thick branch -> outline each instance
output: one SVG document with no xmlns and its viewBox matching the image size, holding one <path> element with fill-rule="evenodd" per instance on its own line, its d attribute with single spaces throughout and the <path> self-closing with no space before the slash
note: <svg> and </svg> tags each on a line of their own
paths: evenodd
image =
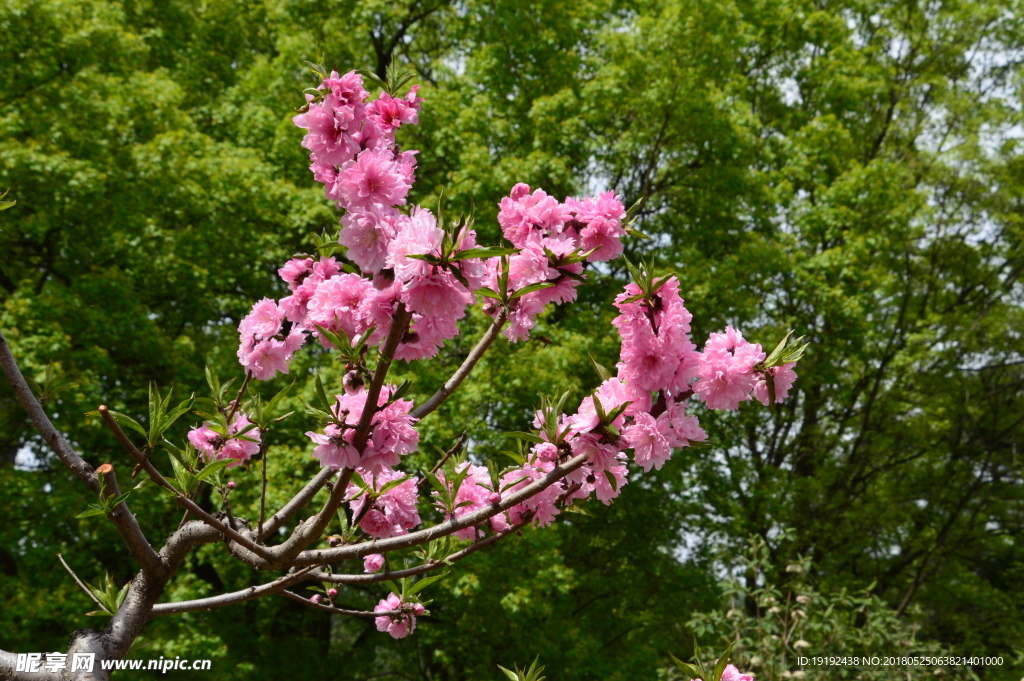
<svg viewBox="0 0 1024 681">
<path fill-rule="evenodd" d="M 29 387 L 16 363 L 5 337 L 0 331 L 0 366 L 14 390 L 16 397 L 28 413 L 36 429 L 61 460 L 89 489 L 98 494 L 99 490 L 99 482 L 93 468 L 80 457 L 51 423 L 41 405 Z"/>
<path fill-rule="evenodd" d="M 307 565 L 319 563 L 328 563 L 359 558 L 375 553 L 381 553 L 423 544 L 448 535 L 459 530 L 476 525 L 485 520 L 522 502 L 549 487 L 586 463 L 586 454 L 581 454 L 555 468 L 541 479 L 508 496 L 500 502 L 429 528 L 408 534 L 379 540 L 374 540 L 349 546 L 303 552 L 296 557 L 294 565 Z"/>
<path fill-rule="evenodd" d="M 436 393 L 425 402 L 413 410 L 410 414 L 417 419 L 421 419 L 435 410 L 450 396 L 469 375 L 479 360 L 498 336 L 507 319 L 508 311 L 502 307 L 484 335 L 466 358 L 455 373 L 438 389 Z"/>
<path fill-rule="evenodd" d="M 405 332 L 412 315 L 406 308 L 404 303 L 399 303 L 392 321 L 391 329 L 380 351 L 378 361 L 368 389 L 360 420 L 356 428 L 353 439 L 353 446 L 362 454 L 369 435 L 372 419 L 378 410 L 378 404 L 380 393 L 385 381 L 396 350 Z"/>
</svg>

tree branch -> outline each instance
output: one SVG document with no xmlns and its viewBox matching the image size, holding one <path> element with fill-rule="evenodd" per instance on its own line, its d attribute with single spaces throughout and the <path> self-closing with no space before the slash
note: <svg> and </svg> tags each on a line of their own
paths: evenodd
<svg viewBox="0 0 1024 681">
<path fill-rule="evenodd" d="M 294 565 L 306 565 L 318 563 L 329 563 L 360 558 L 373 553 L 384 553 L 388 551 L 419 545 L 448 535 L 465 528 L 473 526 L 516 505 L 542 491 L 586 463 L 586 454 L 580 454 L 548 473 L 543 478 L 532 483 L 505 498 L 501 502 L 429 528 L 408 534 L 379 540 L 374 540 L 349 546 L 302 552 L 295 558 Z"/>
<path fill-rule="evenodd" d="M 130 554 L 143 570 L 149 572 L 163 572 L 164 566 L 157 554 L 146 538 L 134 515 L 129 510 L 126 501 L 122 501 L 111 513 L 108 517 L 118 530 L 120 537 L 128 549 Z M 96 471 L 103 476 L 105 494 L 106 498 L 115 498 L 121 494 L 112 464 L 107 463 L 100 466 Z"/>
<path fill-rule="evenodd" d="M 239 544 L 265 560 L 272 561 L 273 557 L 267 550 L 210 515 L 169 483 L 155 467 L 147 456 L 143 455 L 123 432 L 110 414 L 108 408 L 104 405 L 100 405 L 99 411 L 104 421 L 131 456 L 139 463 L 155 483 L 173 493 L 178 503 L 186 508 L 199 518 Z"/>
<path fill-rule="evenodd" d="M 380 616 L 399 615 L 403 613 L 400 611 L 395 611 L 377 612 L 348 610 L 335 607 L 320 603 L 315 603 L 295 593 L 286 590 L 281 592 L 281 595 L 304 604 L 311 607 L 333 613 L 366 618 L 375 618 Z"/>
<path fill-rule="evenodd" d="M 310 566 L 304 569 L 288 575 L 283 576 L 272 582 L 238 591 L 207 598 L 154 605 L 151 611 L 152 616 L 181 613 L 212 609 L 243 602 L 278 592 L 296 583 L 309 578 L 310 573 L 315 570 L 315 566 Z"/>
<path fill-rule="evenodd" d="M 508 312 L 505 308 L 501 308 L 491 325 L 480 340 L 453 375 L 440 387 L 434 395 L 411 412 L 411 416 L 417 419 L 421 419 L 437 409 L 459 386 L 469 375 L 479 360 L 498 336 L 507 319 Z"/>
<path fill-rule="evenodd" d="M 94 469 L 79 456 L 52 424 L 39 402 L 29 387 L 17 365 L 6 339 L 0 331 L 0 366 L 13 388 L 17 398 L 27 412 L 35 427 L 68 469 L 95 493 L 99 494 L 99 482 Z"/>
</svg>

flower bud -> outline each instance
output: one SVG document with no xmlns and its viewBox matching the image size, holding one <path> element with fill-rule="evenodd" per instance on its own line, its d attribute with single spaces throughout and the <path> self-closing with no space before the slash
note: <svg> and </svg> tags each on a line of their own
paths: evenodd
<svg viewBox="0 0 1024 681">
<path fill-rule="evenodd" d="M 315 594 L 310 598 L 310 602 L 315 604 L 319 603 L 319 602 L 321 598 L 319 594 Z"/>
<path fill-rule="evenodd" d="M 227 486 L 227 489 L 232 490 L 236 487 L 236 483 L 233 481 L 229 481 L 226 486 Z"/>
<path fill-rule="evenodd" d="M 328 538 L 328 543 L 330 547 L 338 547 L 341 543 L 341 539 L 336 536 L 332 536 Z"/>
<path fill-rule="evenodd" d="M 797 602 L 803 605 L 808 605 L 811 601 L 811 597 L 807 595 L 801 595 L 796 598 Z"/>
<path fill-rule="evenodd" d="M 328 596 L 332 598 L 334 598 L 337 594 L 337 590 L 334 588 L 329 588 L 327 591 Z"/>
<path fill-rule="evenodd" d="M 495 492 L 490 494 L 489 498 L 490 504 L 497 504 L 501 502 L 501 495 Z"/>
<path fill-rule="evenodd" d="M 794 648 L 798 650 L 809 648 L 810 644 L 805 640 L 801 639 L 796 641 L 793 645 Z"/>
<path fill-rule="evenodd" d="M 787 566 L 785 571 L 788 573 L 794 573 L 799 574 L 804 572 L 803 567 L 799 564 L 794 563 Z"/>
<path fill-rule="evenodd" d="M 760 656 L 755 656 L 750 659 L 750 666 L 755 667 L 759 666 L 764 662 Z"/>
<path fill-rule="evenodd" d="M 782 610 L 778 606 L 774 606 L 770 608 L 767 610 L 768 614 L 776 614 L 780 612 Z"/>
</svg>

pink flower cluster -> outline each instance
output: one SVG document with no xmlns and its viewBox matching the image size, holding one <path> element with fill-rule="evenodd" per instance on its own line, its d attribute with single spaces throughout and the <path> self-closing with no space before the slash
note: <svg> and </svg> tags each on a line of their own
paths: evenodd
<svg viewBox="0 0 1024 681">
<path fill-rule="evenodd" d="M 361 518 L 359 526 L 369 537 L 381 539 L 404 534 L 421 522 L 417 509 L 417 483 L 415 478 L 409 477 L 397 485 L 382 493 L 378 492 L 388 483 L 408 477 L 401 473 L 384 467 L 377 475 L 364 476 L 363 479 L 374 493 L 369 508 L 365 508 L 369 497 L 368 491 L 353 483 L 349 484 L 346 494 L 354 518 Z"/>
<path fill-rule="evenodd" d="M 347 208 L 364 208 L 374 204 L 391 206 L 404 204 L 414 178 L 416 152 L 396 152 L 394 133 L 403 123 L 416 124 L 422 99 L 416 95 L 419 86 L 414 86 L 405 98 L 392 98 L 385 92 L 377 101 L 367 102 L 369 94 L 364 88 L 361 76 L 352 71 L 342 76 L 333 71 L 319 86 L 321 96 L 307 95 L 307 111 L 292 118 L 296 126 L 308 130 L 302 145 L 310 151 L 311 168 L 317 181 L 325 184 L 327 196 Z"/>
<path fill-rule="evenodd" d="M 415 602 L 405 602 L 392 591 L 387 598 L 380 600 L 378 604 L 374 609 L 374 613 L 398 612 L 398 614 L 382 615 L 375 618 L 375 623 L 378 631 L 387 633 L 395 639 L 403 638 L 414 631 L 416 627 L 416 618 L 425 612 L 425 608 L 422 604 Z"/>
<path fill-rule="evenodd" d="M 623 338 L 618 366 L 621 378 L 643 390 L 659 391 L 664 390 L 673 396 L 688 391 L 688 384 L 697 373 L 698 353 L 689 336 L 692 315 L 687 311 L 679 294 L 679 282 L 674 276 L 666 280 L 653 295 L 653 302 L 646 299 L 635 300 L 642 292 L 637 284 L 628 284 L 624 293 L 617 296 L 615 304 L 621 313 L 612 321 Z"/>
<path fill-rule="evenodd" d="M 712 333 L 698 361 L 697 375 L 700 379 L 694 383 L 693 390 L 709 408 L 733 410 L 737 409 L 740 402 L 751 399 L 751 395 L 767 406 L 769 395 L 765 373 L 769 373 L 773 379 L 776 403 L 783 402 L 797 376 L 791 363 L 762 370 L 755 368 L 767 358 L 759 344 L 746 341 L 740 332 L 729 326 L 724 334 Z"/>
<path fill-rule="evenodd" d="M 389 385 L 383 387 L 378 398 L 378 408 L 370 422 L 372 430 L 361 454 L 353 444 L 356 427 L 361 419 L 367 396 L 366 388 L 360 388 L 337 396 L 332 409 L 334 420 L 326 426 L 323 434 L 311 431 L 305 434 L 317 445 L 312 455 L 321 460 L 321 465 L 335 469 L 354 468 L 367 475 L 390 474 L 390 469 L 400 463 L 400 457 L 416 450 L 419 443 L 419 433 L 413 426 L 414 420 L 409 414 L 413 405 L 412 401 L 403 399 L 391 400 L 396 388 Z"/>
<path fill-rule="evenodd" d="M 468 472 L 459 485 L 455 498 L 455 517 L 459 518 L 501 501 L 501 495 L 494 487 L 488 469 L 465 461 L 455 468 L 456 473 L 462 473 L 468 466 Z M 493 532 L 500 532 L 508 528 L 507 517 L 503 512 L 493 516 L 485 523 Z M 470 527 L 455 532 L 454 536 L 466 540 L 474 540 L 478 533 L 478 528 Z M 440 482 L 451 489 L 443 473 L 439 472 L 437 476 Z M 438 502 L 438 506 L 447 521 L 451 517 Z"/>
<path fill-rule="evenodd" d="M 531 193 L 528 185 L 520 183 L 514 186 L 509 196 L 501 200 L 498 220 L 504 235 L 520 252 L 509 257 L 508 290 L 510 294 L 532 285 L 546 285 L 541 289 L 528 292 L 513 300 L 509 325 L 504 334 L 514 342 L 526 340 L 539 315 L 549 303 L 562 304 L 576 300 L 576 287 L 583 281 L 584 261 L 595 262 L 611 260 L 622 254 L 621 238 L 627 233 L 623 224 L 626 212 L 619 198 L 611 191 L 582 199 L 568 198 L 562 204 L 539 188 Z M 497 258 L 488 262 L 486 286 L 497 291 L 503 267 Z M 491 315 L 498 313 L 493 304 L 484 308 Z"/>
<path fill-rule="evenodd" d="M 252 428 L 239 435 L 243 430 L 252 425 L 244 413 L 238 412 L 228 430 L 227 437 L 214 430 L 209 422 L 204 422 L 201 426 L 192 428 L 188 434 L 188 440 L 204 458 L 208 463 L 221 459 L 230 459 L 235 460 L 226 467 L 234 467 L 255 455 L 260 451 L 261 434 L 259 428 Z"/>
<path fill-rule="evenodd" d="M 344 212 L 338 237 L 349 264 L 330 257 L 295 257 L 278 270 L 289 291 L 281 300 L 260 299 L 239 324 L 239 360 L 249 375 L 263 381 L 288 371 L 293 354 L 312 336 L 328 349 L 343 336 L 362 349 L 382 344 L 403 306 L 412 316 L 398 343 L 393 358 L 409 361 L 432 357 L 459 332 L 457 324 L 480 293 L 487 315 L 509 314 L 505 335 L 513 342 L 527 340 L 545 306 L 575 301 L 587 264 L 610 260 L 622 255 L 626 210 L 614 192 L 560 202 L 540 189 L 517 183 L 499 205 L 498 221 L 513 250 L 481 251 L 471 227 L 441 225 L 429 210 L 407 204 L 416 169 L 416 151 L 400 150 L 394 132 L 403 125 L 417 124 L 422 101 L 415 87 L 405 98 L 383 93 L 371 102 L 360 75 L 330 73 L 294 123 L 307 131 L 302 144 L 310 152 L 312 175 Z M 646 472 L 663 467 L 675 450 L 707 439 L 696 417 L 686 412 L 686 402 L 694 393 L 711 409 L 734 409 L 748 399 L 784 401 L 795 379 L 794 362 L 765 369 L 766 354 L 730 326 L 723 335 L 714 332 L 701 353 L 690 339 L 691 321 L 675 277 L 653 280 L 644 272 L 614 300 L 619 313 L 612 322 L 623 339 L 614 377 L 609 377 L 569 415 L 547 405 L 535 415 L 534 426 L 540 431 L 522 464 L 492 476 L 487 468 L 468 461 L 457 465 L 455 475 L 464 475 L 456 493 L 434 492 L 434 505 L 447 520 L 512 503 L 509 497 L 540 481 L 553 483 L 455 536 L 470 541 L 529 522 L 542 527 L 552 523 L 564 506 L 593 497 L 609 505 L 627 484 L 629 459 Z M 322 432 L 306 432 L 323 467 L 354 470 L 359 476 L 344 490 L 352 518 L 366 536 L 377 540 L 405 534 L 420 524 L 417 480 L 394 469 L 420 445 L 410 400 L 395 399 L 395 386 L 382 387 L 364 444 L 358 447 L 355 435 L 369 396 L 362 359 L 353 354 L 341 395 L 335 397 Z M 241 412 L 224 436 L 207 423 L 189 432 L 189 441 L 208 459 L 249 459 L 259 451 L 260 432 L 255 428 L 236 438 L 250 423 Z M 397 639 L 412 633 L 424 606 L 392 593 L 375 608 L 377 627 Z M 377 573 L 387 564 L 382 554 L 364 556 L 364 571 Z M 556 481 L 557 467 L 578 456 L 583 465 Z M 724 681 L 752 681 L 730 665 Z M 439 473 L 442 487 L 452 483 Z"/>
</svg>

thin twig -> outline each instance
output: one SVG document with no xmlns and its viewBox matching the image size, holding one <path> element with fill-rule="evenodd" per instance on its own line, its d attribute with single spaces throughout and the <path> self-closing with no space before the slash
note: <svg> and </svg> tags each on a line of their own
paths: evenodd
<svg viewBox="0 0 1024 681">
<path fill-rule="evenodd" d="M 253 375 L 250 372 L 246 372 L 245 377 L 241 386 L 233 403 L 231 410 L 227 416 L 227 426 L 230 431 L 232 420 L 233 418 L 240 408 L 242 399 L 250 381 Z"/>
<path fill-rule="evenodd" d="M 61 553 L 56 554 L 62 564 L 75 581 L 88 596 L 102 610 L 108 614 L 112 615 L 108 609 L 100 602 L 92 592 L 77 576 L 64 560 Z"/>
<path fill-rule="evenodd" d="M 311 607 L 337 614 L 342 614 L 350 616 L 369 618 L 374 618 L 382 616 L 400 615 L 404 613 L 400 610 L 396 610 L 377 612 L 349 610 L 338 608 L 320 603 L 315 603 L 308 599 L 287 590 L 284 590 L 278 593 L 283 596 L 299 602 Z"/>
<path fill-rule="evenodd" d="M 463 431 L 453 446 L 443 456 L 430 471 L 430 475 L 435 475 L 449 459 L 460 451 L 466 440 L 468 435 L 467 431 Z M 429 483 L 429 478 L 425 477 L 418 482 L 418 486 L 424 486 Z"/>
<path fill-rule="evenodd" d="M 267 475 L 268 459 L 268 446 L 263 453 L 262 468 L 262 487 L 261 492 L 259 518 L 256 537 L 259 542 L 263 535 L 263 528 L 265 517 L 265 504 L 268 479 Z M 261 442 L 261 447 L 264 445 Z"/>
<path fill-rule="evenodd" d="M 110 414 L 106 406 L 101 404 L 99 411 L 105 422 L 125 449 L 140 463 L 155 483 L 173 493 L 178 503 L 186 508 L 205 522 L 265 560 L 274 562 L 275 557 L 263 547 L 255 543 L 215 518 L 201 508 L 187 496 L 183 494 L 173 486 L 162 476 L 149 459 L 142 454 L 125 434 Z"/>
<path fill-rule="evenodd" d="M 498 336 L 507 319 L 508 312 L 505 308 L 501 308 L 488 329 L 480 340 L 453 375 L 425 402 L 411 412 L 412 418 L 421 419 L 438 408 L 458 387 L 470 374 L 479 360 Z"/>
</svg>

